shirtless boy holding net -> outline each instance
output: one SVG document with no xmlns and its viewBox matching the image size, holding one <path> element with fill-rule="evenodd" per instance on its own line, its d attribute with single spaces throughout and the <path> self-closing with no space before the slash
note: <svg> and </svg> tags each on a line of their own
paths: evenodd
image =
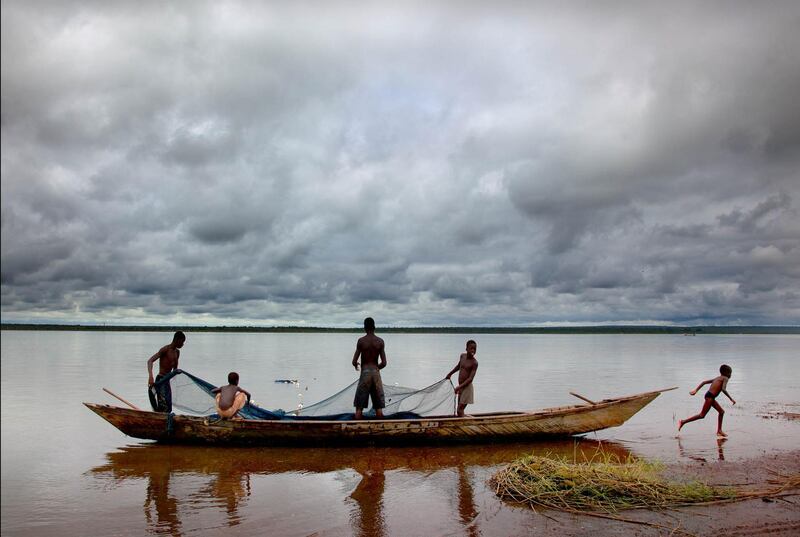
<svg viewBox="0 0 800 537">
<path fill-rule="evenodd" d="M 466 342 L 466 352 L 461 354 L 457 365 L 444 378 L 449 379 L 454 373 L 459 372 L 458 385 L 453 389 L 458 396 L 458 403 L 457 416 L 462 417 L 465 415 L 465 409 L 468 404 L 474 404 L 474 388 L 472 383 L 478 368 L 478 361 L 474 358 L 477 350 L 477 344 L 473 339 Z"/>
</svg>

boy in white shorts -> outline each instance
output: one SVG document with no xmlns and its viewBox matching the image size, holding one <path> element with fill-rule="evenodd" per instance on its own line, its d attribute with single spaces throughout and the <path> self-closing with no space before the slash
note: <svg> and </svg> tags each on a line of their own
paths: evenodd
<svg viewBox="0 0 800 537">
<path fill-rule="evenodd" d="M 473 339 L 466 342 L 466 352 L 461 354 L 457 365 L 447 374 L 446 379 L 449 379 L 457 371 L 460 373 L 458 379 L 459 383 L 455 388 L 455 393 L 459 396 L 458 403 L 457 416 L 463 417 L 466 406 L 474 403 L 474 395 L 473 380 L 477 371 L 478 365 L 478 361 L 474 358 L 477 350 L 477 344 Z"/>
</svg>

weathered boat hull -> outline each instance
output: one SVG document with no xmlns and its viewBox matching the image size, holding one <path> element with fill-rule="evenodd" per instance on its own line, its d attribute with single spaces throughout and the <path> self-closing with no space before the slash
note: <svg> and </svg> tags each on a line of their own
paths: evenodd
<svg viewBox="0 0 800 537">
<path fill-rule="evenodd" d="M 387 444 L 453 442 L 492 442 L 542 436 L 564 436 L 575 435 L 621 425 L 659 395 L 664 389 L 591 404 L 552 408 L 534 412 L 520 412 L 479 414 L 462 418 L 446 416 L 415 419 L 343 421 L 309 420 L 217 420 L 206 417 L 166 414 L 91 403 L 84 404 L 128 436 L 171 443 L 247 444 L 270 445 L 292 445 L 346 443 L 364 443 Z"/>
</svg>

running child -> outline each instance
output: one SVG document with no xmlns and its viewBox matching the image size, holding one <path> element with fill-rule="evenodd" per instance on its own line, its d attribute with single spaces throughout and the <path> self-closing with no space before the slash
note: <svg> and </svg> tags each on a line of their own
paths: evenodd
<svg viewBox="0 0 800 537">
<path fill-rule="evenodd" d="M 701 419 L 705 417 L 712 406 L 718 413 L 718 423 L 717 436 L 724 437 L 728 435 L 722 431 L 723 416 L 725 412 L 716 400 L 720 392 L 725 394 L 735 406 L 736 402 L 726 390 L 727 385 L 732 373 L 732 368 L 724 363 L 720 368 L 720 375 L 713 379 L 704 381 L 700 384 L 694 390 L 690 391 L 690 395 L 695 395 L 701 387 L 707 384 L 711 385 L 705 395 L 703 406 L 700 413 L 688 418 L 679 421 L 679 431 L 687 423 Z"/>
</svg>

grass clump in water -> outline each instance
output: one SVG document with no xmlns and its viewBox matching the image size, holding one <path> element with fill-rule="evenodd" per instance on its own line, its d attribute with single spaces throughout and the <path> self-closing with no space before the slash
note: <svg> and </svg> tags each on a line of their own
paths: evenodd
<svg viewBox="0 0 800 537">
<path fill-rule="evenodd" d="M 563 458 L 552 458 L 537 456 L 528 456 L 517 460 L 494 475 L 490 481 L 496 492 L 501 498 L 536 506 L 572 511 L 595 511 L 614 512 L 625 509 L 649 508 L 662 508 L 731 499 L 737 495 L 733 489 L 713 487 L 699 482 L 684 483 L 668 482 L 661 475 L 662 465 L 631 457 L 621 460 L 615 455 L 598 451 L 592 459 L 581 462 L 570 462 Z"/>
</svg>

